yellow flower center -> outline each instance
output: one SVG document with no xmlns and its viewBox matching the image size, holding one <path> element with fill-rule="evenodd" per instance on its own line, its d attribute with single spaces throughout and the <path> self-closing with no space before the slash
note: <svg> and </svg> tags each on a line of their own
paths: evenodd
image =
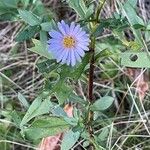
<svg viewBox="0 0 150 150">
<path fill-rule="evenodd" d="M 74 38 L 70 36 L 66 36 L 65 38 L 64 36 L 63 43 L 64 47 L 67 48 L 71 48 L 75 46 L 75 39 Z"/>
</svg>

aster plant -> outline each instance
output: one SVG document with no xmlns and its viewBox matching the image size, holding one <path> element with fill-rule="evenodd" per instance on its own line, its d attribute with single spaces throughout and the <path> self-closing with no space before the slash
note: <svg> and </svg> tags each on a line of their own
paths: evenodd
<svg viewBox="0 0 150 150">
<path fill-rule="evenodd" d="M 132 18 L 128 19 L 123 13 L 125 8 L 121 15 L 116 12 L 111 18 L 105 19 L 101 19 L 102 10 L 107 0 L 98 1 L 78 0 L 69 0 L 61 2 L 67 4 L 76 15 L 76 21 L 71 21 L 65 18 L 57 19 L 50 16 L 39 16 L 28 10 L 18 9 L 18 14 L 27 26 L 16 36 L 16 41 L 20 42 L 32 39 L 32 47 L 27 48 L 31 51 L 41 56 L 36 60 L 38 70 L 43 76 L 44 80 L 43 87 L 36 99 L 32 103 L 29 107 L 25 99 L 19 92 L 18 98 L 26 105 L 27 112 L 19 119 L 14 118 L 16 125 L 21 131 L 22 137 L 30 140 L 37 144 L 43 137 L 46 142 L 46 137 L 55 136 L 59 137 L 59 139 L 61 150 L 69 150 L 79 141 L 89 150 L 97 149 L 98 150 L 108 148 L 106 136 L 107 138 L 110 132 L 113 133 L 113 132 L 110 126 L 112 119 L 109 118 L 113 114 L 113 110 L 107 117 L 107 111 L 111 106 L 113 107 L 114 101 L 113 92 L 107 92 L 103 91 L 97 94 L 99 97 L 94 96 L 93 92 L 94 70 L 101 67 L 100 64 L 105 65 L 109 65 L 102 60 L 111 56 L 115 53 L 118 55 L 118 46 L 120 49 L 123 47 L 129 48 L 124 41 L 124 39 L 121 33 L 126 29 L 133 20 Z M 105 40 L 101 40 L 105 31 L 104 29 L 108 29 L 108 32 L 112 31 L 109 40 L 109 47 L 104 45 L 100 45 L 100 41 L 105 43 Z M 136 66 L 136 63 L 121 56 L 122 65 L 131 65 Z M 133 33 L 137 33 L 135 37 L 137 38 L 140 48 L 142 42 L 136 37 L 139 33 L 135 28 Z M 76 87 L 76 83 L 80 83 L 80 79 L 83 83 L 84 87 Z M 130 5 L 131 1 L 128 1 L 124 7 Z M 122 4 L 118 3 L 119 8 L 118 11 L 122 8 Z M 113 59 L 118 61 L 118 57 L 112 57 Z M 109 52 L 110 44 L 113 48 Z M 118 45 L 113 47 L 115 41 Z M 101 141 L 104 135 L 104 142 Z M 114 72 L 114 77 L 118 72 Z M 47 14 L 47 12 L 43 12 L 43 14 Z M 68 109 L 66 111 L 66 105 Z M 130 55 L 125 53 L 125 55 Z"/>
</svg>

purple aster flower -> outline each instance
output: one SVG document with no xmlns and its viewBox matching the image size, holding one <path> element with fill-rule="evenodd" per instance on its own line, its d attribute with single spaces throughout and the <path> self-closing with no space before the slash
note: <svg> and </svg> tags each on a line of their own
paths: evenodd
<svg viewBox="0 0 150 150">
<path fill-rule="evenodd" d="M 65 64 L 73 66 L 77 63 L 75 62 L 81 62 L 81 56 L 82 58 L 85 54 L 86 53 L 84 52 L 89 50 L 88 46 L 90 41 L 89 36 L 85 31 L 84 32 L 80 26 L 81 25 L 75 25 L 75 24 L 73 21 L 70 25 L 70 26 L 63 21 L 59 22 L 58 23 L 58 31 L 54 30 L 53 30 L 48 34 L 52 37 L 48 41 L 49 46 L 48 49 L 53 54 L 57 61 L 58 62 L 62 62 L 60 63 Z"/>
</svg>

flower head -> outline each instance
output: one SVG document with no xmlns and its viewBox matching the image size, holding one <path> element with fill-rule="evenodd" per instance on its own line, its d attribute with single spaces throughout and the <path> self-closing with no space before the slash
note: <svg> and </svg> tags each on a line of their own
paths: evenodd
<svg viewBox="0 0 150 150">
<path fill-rule="evenodd" d="M 49 46 L 48 50 L 53 54 L 57 61 L 58 62 L 62 62 L 60 63 L 65 64 L 73 66 L 79 61 L 80 63 L 82 57 L 85 55 L 85 51 L 87 51 L 89 50 L 88 46 L 90 41 L 89 36 L 85 31 L 84 32 L 80 26 L 81 25 L 75 25 L 75 24 L 73 21 L 70 25 L 70 26 L 63 21 L 59 22 L 58 23 L 58 30 L 52 30 L 49 34 L 51 37 L 48 42 Z"/>
</svg>

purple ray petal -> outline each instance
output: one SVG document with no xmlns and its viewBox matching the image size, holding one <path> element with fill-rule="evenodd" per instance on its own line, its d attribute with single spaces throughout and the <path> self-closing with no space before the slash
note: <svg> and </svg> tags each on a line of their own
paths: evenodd
<svg viewBox="0 0 150 150">
<path fill-rule="evenodd" d="M 75 27 L 73 31 L 73 34 L 76 35 L 77 35 L 77 34 L 80 30 L 80 25 L 79 25 L 75 26 Z"/>
<path fill-rule="evenodd" d="M 50 32 L 49 31 L 49 35 L 53 38 L 58 39 L 62 39 L 63 36 L 60 32 L 53 30 Z"/>
<path fill-rule="evenodd" d="M 70 34 L 72 34 L 75 27 L 75 23 L 73 21 L 70 26 L 70 32 L 69 30 Z"/>
<path fill-rule="evenodd" d="M 59 43 L 63 41 L 62 40 L 50 39 L 48 41 L 49 44 L 61 44 Z"/>
<path fill-rule="evenodd" d="M 58 61 L 59 56 L 61 56 L 64 50 L 63 48 L 59 50 L 54 52 L 56 58 Z"/>
<path fill-rule="evenodd" d="M 61 49 L 63 48 L 59 46 L 61 45 L 56 44 L 58 45 L 53 44 L 52 46 L 52 44 L 48 46 L 48 51 L 57 51 Z"/>
<path fill-rule="evenodd" d="M 84 42 L 79 42 L 77 43 L 83 45 L 87 47 L 89 46 L 89 42 L 85 41 L 87 42 L 82 41 Z"/>
<path fill-rule="evenodd" d="M 87 35 L 85 31 L 80 31 L 82 32 L 78 32 L 78 34 L 76 34 L 77 37 L 88 36 L 88 33 Z"/>
<path fill-rule="evenodd" d="M 68 56 L 69 50 L 65 50 L 66 52 L 62 59 L 62 64 L 63 64 L 67 62 L 67 58 Z"/>
<path fill-rule="evenodd" d="M 57 56 L 57 60 L 58 62 L 62 60 L 62 59 L 66 53 L 66 50 L 64 48 L 63 51 L 59 52 L 59 54 Z"/>
<path fill-rule="evenodd" d="M 71 61 L 71 55 L 70 51 L 69 51 L 67 59 L 67 65 L 70 65 Z"/>
<path fill-rule="evenodd" d="M 77 41 L 82 42 L 88 42 L 89 44 L 90 40 L 90 39 L 86 37 L 82 37 L 76 36 Z"/>
<path fill-rule="evenodd" d="M 69 30 L 70 30 L 68 23 L 67 25 L 62 19 L 61 23 L 64 29 L 66 34 L 69 34 Z"/>
<path fill-rule="evenodd" d="M 71 55 L 71 64 L 73 67 L 76 63 L 75 54 L 74 55 L 74 50 L 73 49 L 70 51 Z"/>
<path fill-rule="evenodd" d="M 85 54 L 85 52 L 83 51 L 84 50 L 78 47 L 77 49 L 76 47 L 76 51 L 82 58 Z"/>
<path fill-rule="evenodd" d="M 83 49 L 84 51 L 88 51 L 89 49 L 87 46 L 81 43 L 79 43 L 78 42 L 77 47 Z"/>
<path fill-rule="evenodd" d="M 78 51 L 74 51 L 75 57 L 78 62 L 81 62 L 81 58 L 77 52 Z"/>
<path fill-rule="evenodd" d="M 65 29 L 63 25 L 59 22 L 58 23 L 58 27 L 62 34 L 65 35 L 66 35 Z"/>
</svg>

